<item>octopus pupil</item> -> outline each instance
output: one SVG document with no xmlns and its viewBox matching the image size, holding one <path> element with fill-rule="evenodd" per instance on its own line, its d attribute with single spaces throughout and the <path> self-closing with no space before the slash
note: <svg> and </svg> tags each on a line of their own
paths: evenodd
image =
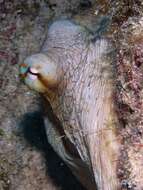
<svg viewBox="0 0 143 190">
<path fill-rule="evenodd" d="M 30 67 L 27 72 L 33 75 L 39 76 L 38 75 L 38 73 L 35 73 L 31 72 Z"/>
</svg>

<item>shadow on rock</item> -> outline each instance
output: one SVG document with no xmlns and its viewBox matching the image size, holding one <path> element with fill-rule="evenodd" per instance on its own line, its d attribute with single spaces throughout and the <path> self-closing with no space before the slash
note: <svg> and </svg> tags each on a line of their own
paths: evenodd
<svg viewBox="0 0 143 190">
<path fill-rule="evenodd" d="M 61 190 L 85 190 L 82 186 L 73 175 L 69 169 L 61 159 L 55 152 L 52 148 L 50 144 L 48 143 L 46 135 L 42 113 L 37 111 L 38 112 L 28 113 L 24 115 L 20 124 L 24 137 L 28 142 L 31 146 L 35 148 L 42 153 L 45 158 L 47 167 L 47 175 L 51 177 L 55 184 L 56 184 L 61 187 Z"/>
</svg>

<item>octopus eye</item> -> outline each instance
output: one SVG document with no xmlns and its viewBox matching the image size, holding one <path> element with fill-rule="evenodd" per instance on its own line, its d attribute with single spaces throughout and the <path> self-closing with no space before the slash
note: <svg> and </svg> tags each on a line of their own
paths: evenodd
<svg viewBox="0 0 143 190">
<path fill-rule="evenodd" d="M 27 72 L 29 79 L 34 80 L 38 79 L 39 78 L 39 74 L 37 70 L 35 68 L 31 68 L 29 67 L 27 71 Z"/>
<path fill-rule="evenodd" d="M 38 76 L 38 72 L 35 68 L 31 68 L 29 67 L 27 72 L 33 75 L 34 75 Z"/>
</svg>

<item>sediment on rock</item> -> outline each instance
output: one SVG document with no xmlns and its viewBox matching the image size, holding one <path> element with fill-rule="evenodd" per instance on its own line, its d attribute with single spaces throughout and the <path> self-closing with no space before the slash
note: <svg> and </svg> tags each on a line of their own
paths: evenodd
<svg viewBox="0 0 143 190">
<path fill-rule="evenodd" d="M 142 118 L 143 113 L 142 112 L 143 108 L 142 101 L 142 96 L 143 86 L 142 88 L 143 80 L 142 68 L 143 60 L 143 50 L 142 52 L 143 44 L 143 38 L 142 34 L 143 30 L 143 17 L 131 17 L 125 22 L 123 24 L 121 28 L 120 34 L 118 54 L 118 58 L 116 67 L 117 71 L 117 93 L 118 111 L 119 119 L 121 123 L 121 127 L 119 129 L 119 134 L 121 141 L 121 146 L 120 155 L 118 163 L 117 172 L 119 179 L 120 179 L 121 189 L 133 189 L 138 190 L 143 188 L 142 163 L 142 135 L 143 131 L 142 124 L 143 123 Z"/>
</svg>

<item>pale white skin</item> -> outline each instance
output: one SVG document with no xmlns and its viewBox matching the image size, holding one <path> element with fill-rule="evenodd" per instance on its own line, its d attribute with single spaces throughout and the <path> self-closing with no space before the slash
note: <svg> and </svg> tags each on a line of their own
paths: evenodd
<svg viewBox="0 0 143 190">
<path fill-rule="evenodd" d="M 91 179 L 86 180 L 92 183 L 85 182 L 85 177 L 79 177 L 82 183 L 90 190 L 96 189 L 95 184 L 96 183 L 99 190 L 114 190 L 118 189 L 118 180 L 116 174 L 116 161 L 118 158 L 118 143 L 116 139 L 115 128 L 118 124 L 112 97 L 114 89 L 112 73 L 112 48 L 107 40 L 100 39 L 90 43 L 89 37 L 90 33 L 83 28 L 69 21 L 56 21 L 49 29 L 47 37 L 40 54 L 29 57 L 24 61 L 25 64 L 30 65 L 31 72 L 36 73 L 40 73 L 47 81 L 47 86 L 43 85 L 36 76 L 29 73 L 25 79 L 26 84 L 37 91 L 46 94 L 46 97 L 50 102 L 54 112 L 61 122 L 66 135 L 76 148 L 80 156 L 82 161 L 89 169 Z M 50 142 L 54 148 L 58 153 L 67 163 L 72 169 L 71 164 L 78 172 L 81 168 L 81 165 L 72 158 L 72 165 L 67 158 L 68 156 L 62 144 L 62 140 L 59 140 L 59 144 L 55 143 L 54 138 L 59 135 L 52 126 L 47 126 L 47 135 Z M 48 84 L 56 86 L 56 91 L 52 92 L 55 95 L 50 98 L 51 88 L 49 92 Z M 52 139 L 50 134 L 49 129 L 51 129 Z M 72 171 L 76 176 L 76 172 Z"/>
</svg>

